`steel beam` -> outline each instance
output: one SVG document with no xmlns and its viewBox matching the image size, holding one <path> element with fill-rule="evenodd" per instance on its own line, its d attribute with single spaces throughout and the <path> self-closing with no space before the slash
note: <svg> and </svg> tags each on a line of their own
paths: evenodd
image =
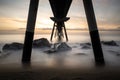
<svg viewBox="0 0 120 80">
<path fill-rule="evenodd" d="M 35 25 L 36 21 L 37 12 L 38 8 L 39 0 L 30 0 L 29 12 L 28 17 L 27 23 L 27 27 L 25 35 L 24 47 L 23 48 L 22 62 L 24 63 L 28 62 L 26 63 L 30 62 L 31 59 L 32 45 L 34 34 Z"/>
<path fill-rule="evenodd" d="M 94 54 L 95 60 L 96 63 L 99 64 L 104 64 L 105 62 L 104 63 L 104 58 L 102 49 L 100 39 L 98 30 L 96 20 L 94 11 L 93 6 L 92 0 L 83 0 L 83 2 L 85 10 L 86 15 L 89 28 L 91 40 Z"/>
</svg>

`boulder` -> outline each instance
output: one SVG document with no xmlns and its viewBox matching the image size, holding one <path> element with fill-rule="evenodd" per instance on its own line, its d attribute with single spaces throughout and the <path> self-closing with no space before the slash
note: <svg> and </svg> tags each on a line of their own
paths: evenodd
<svg viewBox="0 0 120 80">
<path fill-rule="evenodd" d="M 68 44 L 64 42 L 59 44 L 58 43 L 57 50 L 60 51 L 65 51 L 73 49 L 68 45 L 66 45 Z"/>
<path fill-rule="evenodd" d="M 47 39 L 46 38 L 42 38 L 40 39 L 34 40 L 33 43 L 33 48 L 37 48 L 50 47 L 51 45 Z M 18 50 L 23 49 L 23 44 L 21 43 L 14 42 L 10 44 L 5 44 L 2 49 L 5 50 Z"/>
<path fill-rule="evenodd" d="M 79 44 L 82 46 L 82 49 L 90 49 L 91 47 L 91 43 L 83 43 Z"/>
<path fill-rule="evenodd" d="M 47 39 L 46 38 L 43 38 L 35 40 L 33 42 L 33 47 L 36 48 L 37 48 L 50 47 L 51 45 Z"/>
<path fill-rule="evenodd" d="M 72 48 L 71 47 L 67 45 L 68 44 L 64 42 L 62 43 L 56 43 L 52 45 L 51 49 L 50 49 L 44 52 L 48 53 L 53 53 L 58 52 L 71 50 Z"/>
<path fill-rule="evenodd" d="M 87 45 L 85 45 L 81 47 L 83 48 L 81 49 L 90 49 L 91 47 Z"/>
<path fill-rule="evenodd" d="M 23 44 L 21 43 L 17 43 L 16 42 L 9 44 L 5 44 L 2 49 L 3 50 L 16 50 L 23 49 Z"/>
<path fill-rule="evenodd" d="M 102 44 L 110 46 L 120 46 L 114 41 L 102 41 Z"/>
</svg>

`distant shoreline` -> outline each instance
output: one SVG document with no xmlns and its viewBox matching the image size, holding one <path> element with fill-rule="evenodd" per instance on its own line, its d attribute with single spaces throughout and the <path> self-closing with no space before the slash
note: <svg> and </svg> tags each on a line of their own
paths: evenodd
<svg viewBox="0 0 120 80">
<path fill-rule="evenodd" d="M 9 34 L 25 34 L 25 30 L 0 30 L 0 35 Z M 50 34 L 52 31 L 52 29 L 36 29 L 35 32 L 35 34 Z M 83 29 L 67 29 L 67 32 L 70 33 L 74 33 L 85 32 L 89 32 L 89 30 Z M 99 32 L 104 31 L 114 31 L 118 32 L 119 31 L 120 33 L 120 30 L 99 30 Z"/>
</svg>

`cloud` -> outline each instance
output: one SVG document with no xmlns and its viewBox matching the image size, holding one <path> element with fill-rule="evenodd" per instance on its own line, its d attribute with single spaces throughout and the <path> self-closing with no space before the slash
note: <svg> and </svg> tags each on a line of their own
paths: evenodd
<svg viewBox="0 0 120 80">
<path fill-rule="evenodd" d="M 120 30 L 120 27 L 118 27 L 116 28 Z"/>
<path fill-rule="evenodd" d="M 17 22 L 22 23 L 26 23 L 27 21 L 23 19 L 13 19 L 11 20 Z"/>
</svg>

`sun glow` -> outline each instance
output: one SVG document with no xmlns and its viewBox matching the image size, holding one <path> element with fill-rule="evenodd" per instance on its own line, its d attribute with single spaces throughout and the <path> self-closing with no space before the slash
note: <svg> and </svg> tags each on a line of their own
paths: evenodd
<svg viewBox="0 0 120 80">
<path fill-rule="evenodd" d="M 27 25 L 27 21 L 29 6 L 29 0 L 25 1 L 23 0 L 19 0 L 21 2 L 18 2 L 18 0 L 11 2 L 10 0 L 0 0 L 1 5 L 0 6 L 0 30 L 18 30 L 22 28 L 25 28 L 25 30 Z M 117 4 L 119 0 L 118 1 L 116 0 L 111 1 L 107 0 L 105 2 L 102 0 L 93 0 L 94 6 L 94 12 L 95 10 L 97 24 L 99 29 L 108 30 L 112 29 L 112 30 L 116 29 L 116 30 L 120 29 L 119 27 L 120 25 L 120 16 L 118 16 L 119 10 L 120 12 L 119 4 Z M 82 2 L 78 3 L 79 0 L 74 0 L 70 8 L 67 16 L 70 17 L 70 20 L 66 22 L 65 23 L 67 29 L 88 29 L 88 26 L 84 9 L 83 5 L 82 0 L 80 0 Z M 49 2 L 47 1 L 49 0 L 40 0 L 40 5 L 39 5 L 37 17 L 36 24 L 35 28 L 39 29 L 43 29 L 44 28 L 46 29 L 51 28 L 49 29 L 53 28 L 53 24 L 54 22 L 49 18 L 54 16 L 53 15 Z M 107 13 L 109 15 L 103 15 Z M 107 8 L 107 12 L 106 10 Z M 5 3 L 2 3 L 3 2 Z M 112 3 L 113 2 L 115 3 Z"/>
<path fill-rule="evenodd" d="M 42 19 L 38 19 L 36 25 L 37 28 L 52 28 L 53 23 L 50 19 L 44 18 L 40 18 Z"/>
<path fill-rule="evenodd" d="M 46 25 L 47 25 L 51 24 L 51 20 L 46 19 L 42 19 L 42 21 L 41 22 Z"/>
</svg>

